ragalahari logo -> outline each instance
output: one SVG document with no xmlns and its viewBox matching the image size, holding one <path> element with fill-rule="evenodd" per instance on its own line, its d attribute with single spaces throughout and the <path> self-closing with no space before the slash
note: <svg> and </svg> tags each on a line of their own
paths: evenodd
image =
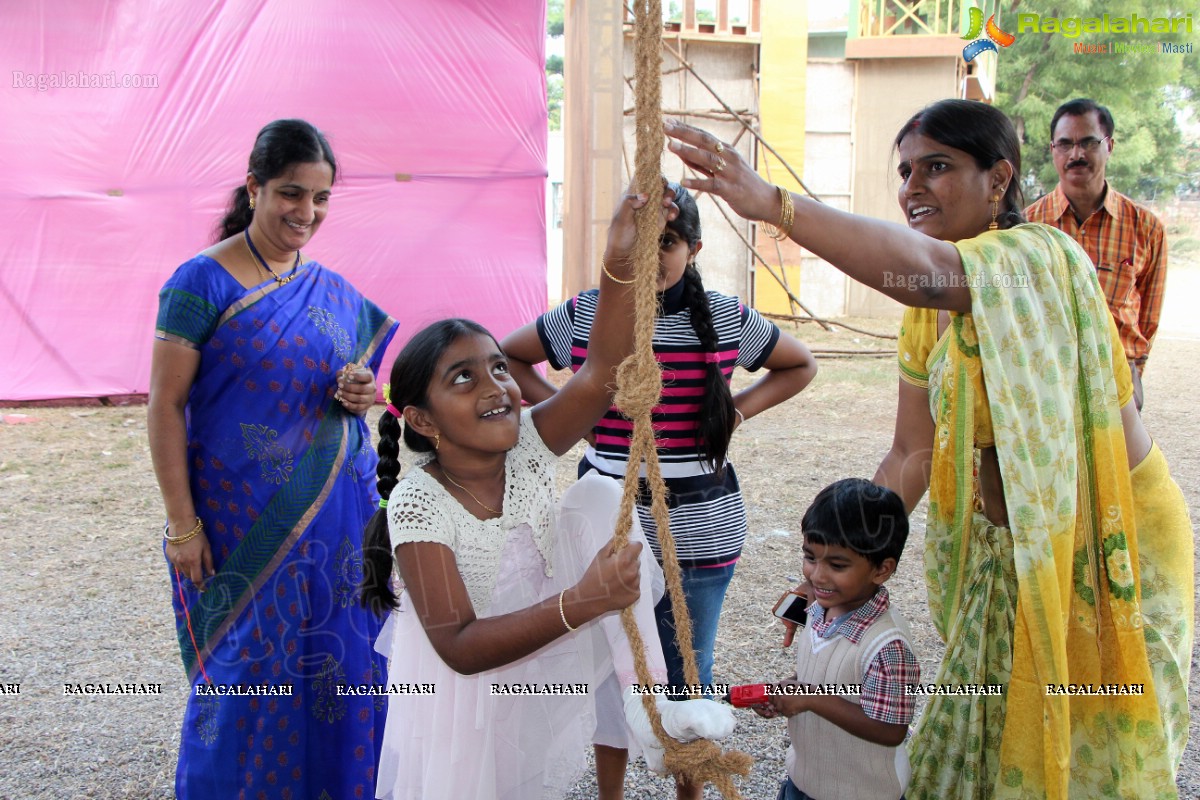
<svg viewBox="0 0 1200 800">
<path fill-rule="evenodd" d="M 964 47 L 963 54 L 964 60 L 969 63 L 982 53 L 988 51 L 998 52 L 996 45 L 1007 47 L 1015 41 L 1015 36 L 1002 30 L 996 25 L 994 15 L 989 17 L 985 26 L 983 22 L 983 11 L 977 7 L 971 7 L 969 11 L 969 32 L 961 38 L 965 40 L 974 40 Z M 986 32 L 986 37 L 980 37 L 980 32 Z"/>
</svg>

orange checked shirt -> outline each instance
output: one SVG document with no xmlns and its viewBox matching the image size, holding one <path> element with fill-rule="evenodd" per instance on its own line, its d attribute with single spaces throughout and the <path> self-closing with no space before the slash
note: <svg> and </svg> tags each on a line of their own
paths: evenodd
<svg viewBox="0 0 1200 800">
<path fill-rule="evenodd" d="M 1060 185 L 1024 210 L 1029 222 L 1040 222 L 1059 228 L 1077 240 L 1095 265 L 1099 282 L 1116 322 L 1127 358 L 1144 368 L 1159 322 L 1167 272 L 1167 248 L 1164 226 L 1152 213 L 1107 185 L 1102 206 L 1079 224 Z"/>
</svg>

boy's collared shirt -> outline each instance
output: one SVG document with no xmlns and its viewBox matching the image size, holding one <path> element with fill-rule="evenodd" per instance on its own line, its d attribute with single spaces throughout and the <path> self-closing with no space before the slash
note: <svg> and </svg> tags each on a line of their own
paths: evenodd
<svg viewBox="0 0 1200 800">
<path fill-rule="evenodd" d="M 910 648 L 900 639 L 884 645 L 869 665 L 862 686 L 860 700 L 864 713 L 872 719 L 890 724 L 910 724 L 915 713 L 916 696 L 905 691 L 906 686 L 918 684 L 920 673 L 919 664 Z M 813 636 L 828 639 L 840 634 L 856 645 L 866 631 L 890 606 L 887 588 L 881 585 L 873 597 L 853 612 L 834 619 L 825 620 L 825 609 L 814 603 L 809 609 L 809 624 Z"/>
<path fill-rule="evenodd" d="M 1159 324 L 1165 287 L 1167 267 L 1167 246 L 1164 227 L 1157 217 L 1107 184 L 1102 205 L 1081 224 L 1077 220 L 1060 185 L 1025 209 L 1025 216 L 1031 222 L 1041 222 L 1061 229 L 1077 241 L 1093 261 L 1098 279 L 1114 318 L 1128 359 L 1144 366 Z"/>
</svg>

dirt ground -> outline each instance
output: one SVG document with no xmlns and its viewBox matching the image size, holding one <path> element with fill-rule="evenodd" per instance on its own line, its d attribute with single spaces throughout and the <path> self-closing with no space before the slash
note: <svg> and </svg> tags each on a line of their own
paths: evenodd
<svg viewBox="0 0 1200 800">
<path fill-rule="evenodd" d="M 162 513 L 147 446 L 145 406 L 0 409 L 0 734 L 0 798 L 171 798 L 174 764 L 187 685 L 178 658 L 160 539 Z M 749 509 L 751 534 L 726 601 L 716 652 L 717 680 L 733 684 L 778 678 L 790 673 L 789 656 L 779 648 L 781 629 L 770 617 L 771 603 L 800 575 L 799 522 L 804 509 L 820 487 L 841 476 L 870 476 L 891 440 L 897 376 L 893 359 L 824 359 L 814 386 L 793 401 L 751 420 L 736 435 L 731 454 L 741 476 Z M 1200 415 L 1195 414 L 1195 364 L 1200 362 L 1200 336 L 1161 334 L 1146 379 L 1146 424 L 1165 452 L 1196 521 L 1200 516 Z M 912 623 L 925 677 L 933 678 L 941 647 L 927 618 L 920 566 L 925 504 L 914 515 L 914 535 L 890 589 Z M 753 754 L 758 762 L 742 790 L 747 800 L 771 800 L 783 769 L 785 725 L 743 713 L 731 743 Z M 63 683 L 93 682 L 162 683 L 161 696 L 64 697 Z M 1194 670 L 1192 738 L 1178 782 L 1182 798 L 1200 796 L 1200 715 L 1194 711 L 1200 683 Z M 797 334 L 816 348 L 875 348 L 888 343 L 848 333 L 825 334 L 809 324 Z M 630 781 L 629 797 L 668 797 L 667 784 L 636 769 Z M 570 797 L 594 797 L 594 782 L 585 778 Z M 862 320 L 858 325 L 881 331 L 894 330 L 894 321 Z M 560 478 L 565 485 L 574 473 L 574 458 L 563 459 Z"/>
</svg>

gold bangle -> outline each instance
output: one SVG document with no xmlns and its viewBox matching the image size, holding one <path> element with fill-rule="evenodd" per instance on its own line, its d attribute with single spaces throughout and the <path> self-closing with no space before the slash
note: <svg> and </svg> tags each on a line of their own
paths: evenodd
<svg viewBox="0 0 1200 800">
<path fill-rule="evenodd" d="M 602 257 L 601 262 L 602 271 L 612 282 L 622 285 L 630 285 L 635 283 L 635 279 L 619 279 L 612 274 L 607 267 L 603 258 Z"/>
<path fill-rule="evenodd" d="M 794 205 L 790 192 L 781 186 L 776 186 L 780 195 L 781 209 L 781 217 L 777 226 L 762 220 L 760 223 L 767 235 L 779 241 L 783 241 L 789 238 L 794 221 Z"/>
<path fill-rule="evenodd" d="M 789 237 L 794 221 L 794 205 L 791 197 L 791 193 L 783 187 L 779 187 L 779 191 L 781 199 L 781 218 L 778 233 L 778 239 L 781 241 Z"/>
<path fill-rule="evenodd" d="M 560 594 L 558 603 L 561 619 L 568 632 L 573 632 L 578 629 L 571 626 L 565 616 L 565 612 L 563 604 L 563 598 L 565 594 L 565 588 Z"/>
<path fill-rule="evenodd" d="M 196 525 L 187 533 L 176 537 L 171 537 L 168 533 L 164 532 L 164 539 L 168 544 L 175 545 L 180 545 L 189 541 L 199 535 L 203 530 L 203 520 L 197 517 Z"/>
</svg>

